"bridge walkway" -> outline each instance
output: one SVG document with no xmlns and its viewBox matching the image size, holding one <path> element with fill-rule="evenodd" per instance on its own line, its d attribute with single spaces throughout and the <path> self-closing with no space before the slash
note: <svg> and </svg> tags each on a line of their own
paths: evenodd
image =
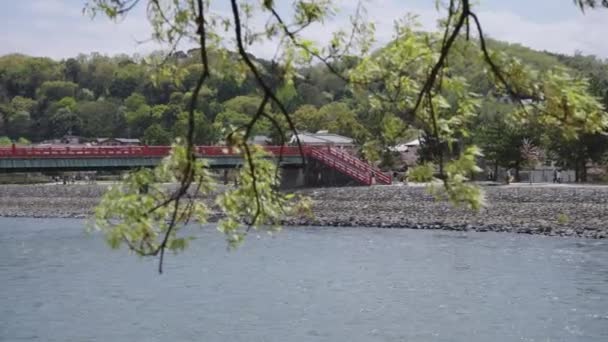
<svg viewBox="0 0 608 342">
<path fill-rule="evenodd" d="M 141 167 L 153 167 L 159 163 L 161 159 L 169 154 L 171 146 L 19 146 L 13 145 L 9 147 L 0 147 L 0 173 L 19 172 L 41 172 L 129 169 Z M 281 167 L 302 167 L 308 159 L 313 159 L 328 167 L 348 176 L 362 185 L 383 184 L 391 184 L 392 178 L 377 168 L 359 159 L 348 152 L 327 146 L 321 147 L 305 146 L 301 149 L 294 146 L 263 146 L 271 157 L 281 161 Z M 243 159 L 240 151 L 226 146 L 195 146 L 195 152 L 198 157 L 206 159 L 211 167 L 221 168 L 242 166 Z"/>
</svg>

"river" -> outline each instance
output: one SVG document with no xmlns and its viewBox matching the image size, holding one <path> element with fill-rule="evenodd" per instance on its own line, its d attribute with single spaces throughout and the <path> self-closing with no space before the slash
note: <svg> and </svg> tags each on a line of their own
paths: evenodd
<svg viewBox="0 0 608 342">
<path fill-rule="evenodd" d="M 135 257 L 124 250 L 111 251 L 99 234 L 85 235 L 83 220 L 0 218 L 0 341 L 15 341 L 326 341 L 608 341 L 608 241 L 543 237 L 508 234 L 357 228 L 289 228 L 275 236 L 251 236 L 237 251 L 228 251 L 222 236 L 211 227 L 194 230 L 198 238 L 185 253 L 168 257 L 163 275 L 156 274 L 156 260 Z"/>
</svg>

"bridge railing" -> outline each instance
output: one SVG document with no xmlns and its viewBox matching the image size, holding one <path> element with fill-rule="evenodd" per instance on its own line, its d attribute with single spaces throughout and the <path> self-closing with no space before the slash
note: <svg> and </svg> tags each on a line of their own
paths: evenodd
<svg viewBox="0 0 608 342">
<path fill-rule="evenodd" d="M 211 156 L 234 155 L 238 155 L 242 153 L 242 151 L 240 151 L 236 148 L 227 146 L 197 146 L 195 150 L 197 154 L 204 156 Z M 286 156 L 299 156 L 300 152 L 298 147 L 290 146 L 264 146 L 264 149 L 271 154 L 277 156 L 281 155 Z M 304 147 L 303 151 L 306 156 L 305 148 Z"/>
<path fill-rule="evenodd" d="M 103 146 L 43 145 L 23 146 L 13 145 L 8 147 L 0 147 L 0 159 L 41 159 L 64 158 L 68 159 L 87 158 L 160 158 L 168 155 L 171 150 L 171 146 L 141 146 L 137 145 L 127 146 Z M 276 157 L 280 155 L 287 157 L 311 157 L 330 167 L 350 176 L 363 184 L 371 185 L 375 180 L 382 184 L 391 184 L 391 176 L 382 173 L 379 169 L 364 162 L 347 152 L 326 146 L 277 146 L 264 146 L 265 151 Z M 231 156 L 240 157 L 243 152 L 238 149 L 226 146 L 195 146 L 195 154 L 201 157 L 214 157 Z"/>
<path fill-rule="evenodd" d="M 380 183 L 387 184 L 392 184 L 392 177 L 388 174 L 385 173 L 380 169 L 372 165 L 367 163 L 345 151 L 339 150 L 334 148 L 330 148 L 328 152 L 333 155 L 346 161 L 353 166 L 361 169 L 370 173 L 374 175 Z"/>
<path fill-rule="evenodd" d="M 0 158 L 64 158 L 95 157 L 162 157 L 168 155 L 171 149 L 170 146 L 104 146 L 59 146 L 55 145 L 43 146 L 14 146 L 0 147 Z M 195 146 L 195 153 L 201 156 L 215 156 L 238 155 L 242 152 L 237 149 L 226 146 Z M 300 148 L 292 146 L 265 146 L 266 151 L 273 155 L 296 156 L 300 156 Z M 303 148 L 304 155 L 307 155 L 307 149 Z"/>
<path fill-rule="evenodd" d="M 94 157 L 117 156 L 163 156 L 169 153 L 170 147 L 162 146 L 71 146 L 20 146 L 18 147 L 6 147 L 0 148 L 0 157 L 43 158 L 81 157 Z"/>
<path fill-rule="evenodd" d="M 342 159 L 337 158 L 331 154 L 324 148 L 316 148 L 309 151 L 309 155 L 315 159 L 330 167 L 350 176 L 365 185 L 371 185 L 371 174 L 358 168 L 353 166 L 350 162 Z"/>
</svg>

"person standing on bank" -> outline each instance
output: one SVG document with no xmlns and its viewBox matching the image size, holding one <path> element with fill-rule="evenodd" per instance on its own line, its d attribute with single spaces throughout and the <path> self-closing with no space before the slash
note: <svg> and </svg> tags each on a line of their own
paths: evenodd
<svg viewBox="0 0 608 342">
<path fill-rule="evenodd" d="M 557 183 L 558 179 L 558 172 L 556 168 L 554 168 L 553 173 L 553 183 Z"/>
</svg>

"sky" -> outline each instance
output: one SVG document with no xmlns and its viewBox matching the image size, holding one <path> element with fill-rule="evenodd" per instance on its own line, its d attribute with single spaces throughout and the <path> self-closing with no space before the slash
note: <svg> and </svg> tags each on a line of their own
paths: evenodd
<svg viewBox="0 0 608 342">
<path fill-rule="evenodd" d="M 145 0 L 127 17 L 115 22 L 101 16 L 92 19 L 81 12 L 87 0 L 0 0 L 0 54 L 17 53 L 61 59 L 75 56 L 81 53 L 97 52 L 110 55 L 119 54 L 143 54 L 158 49 L 159 45 L 147 41 L 151 32 L 145 11 Z M 584 54 L 592 54 L 602 58 L 608 58 L 608 39 L 604 34 L 608 29 L 608 9 L 588 10 L 584 14 L 574 5 L 572 0 L 479 0 L 476 11 L 486 34 L 493 38 L 523 45 L 539 50 L 570 54 L 580 51 Z M 380 44 L 387 42 L 392 38 L 393 22 L 409 12 L 417 14 L 424 30 L 433 30 L 440 15 L 435 8 L 435 0 L 366 0 L 364 4 L 368 11 L 368 18 L 376 23 L 376 38 Z M 323 27 L 312 27 L 305 35 L 325 42 L 333 30 L 348 26 L 348 15 L 352 14 L 356 0 L 337 0 L 340 5 L 340 12 Z M 271 57 L 273 50 L 267 46 L 253 46 L 250 52 L 261 57 Z M 219 0 L 221 4 L 217 11 L 228 11 L 227 0 Z M 280 6 L 288 7 L 292 0 L 275 0 Z"/>
</svg>

